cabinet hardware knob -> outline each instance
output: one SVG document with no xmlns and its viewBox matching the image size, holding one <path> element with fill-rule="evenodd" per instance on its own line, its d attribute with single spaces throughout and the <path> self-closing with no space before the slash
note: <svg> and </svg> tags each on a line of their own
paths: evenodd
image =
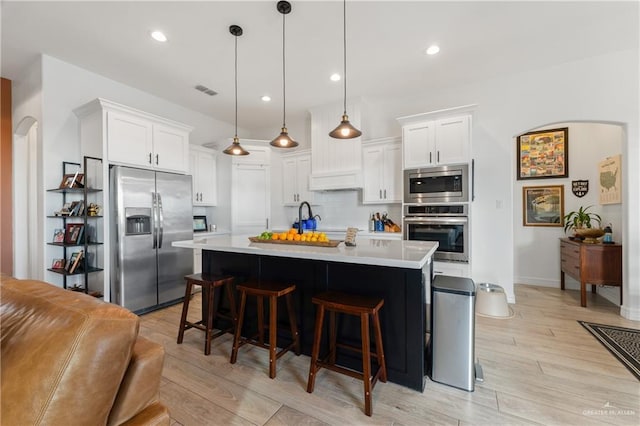
<svg viewBox="0 0 640 426">
<path fill-rule="evenodd" d="M 432 163 L 432 154 L 430 151 L 429 156 L 429 163 Z"/>
<path fill-rule="evenodd" d="M 384 191 L 384 199 L 387 199 L 387 192 L 385 188 Z"/>
<path fill-rule="evenodd" d="M 159 163 L 159 154 L 156 154 L 156 165 L 160 164 Z"/>
<path fill-rule="evenodd" d="M 440 153 L 438 149 L 437 154 L 437 161 L 439 164 L 440 160 Z"/>
<path fill-rule="evenodd" d="M 152 164 L 152 153 L 149 153 L 149 164 Z"/>
<path fill-rule="evenodd" d="M 383 198 L 382 194 L 382 190 L 380 188 L 379 193 L 379 198 L 382 199 Z"/>
</svg>

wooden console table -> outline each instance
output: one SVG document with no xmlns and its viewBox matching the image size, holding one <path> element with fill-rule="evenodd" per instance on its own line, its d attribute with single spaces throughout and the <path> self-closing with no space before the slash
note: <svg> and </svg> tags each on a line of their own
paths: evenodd
<svg viewBox="0 0 640 426">
<path fill-rule="evenodd" d="M 596 293 L 596 285 L 620 286 L 620 302 L 622 306 L 622 246 L 618 244 L 592 244 L 575 241 L 565 238 L 560 238 L 561 254 L 561 289 L 565 290 L 565 273 L 580 282 L 581 300 L 581 306 L 586 308 L 586 284 L 592 284 L 592 293 Z"/>
</svg>

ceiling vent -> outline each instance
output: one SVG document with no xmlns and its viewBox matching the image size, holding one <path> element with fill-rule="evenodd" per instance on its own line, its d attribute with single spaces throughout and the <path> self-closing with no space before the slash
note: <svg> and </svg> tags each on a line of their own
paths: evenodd
<svg viewBox="0 0 640 426">
<path fill-rule="evenodd" d="M 197 85 L 196 87 L 195 85 L 195 89 L 208 95 L 211 96 L 217 95 L 219 93 L 212 90 L 205 86 L 201 85 Z"/>
</svg>

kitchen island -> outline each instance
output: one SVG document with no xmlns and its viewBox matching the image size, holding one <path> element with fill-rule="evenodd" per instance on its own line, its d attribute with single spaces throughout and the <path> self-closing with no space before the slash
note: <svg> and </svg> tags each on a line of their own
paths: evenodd
<svg viewBox="0 0 640 426">
<path fill-rule="evenodd" d="M 310 354 L 313 338 L 315 318 L 315 307 L 311 301 L 312 295 L 329 290 L 380 297 L 386 301 L 380 315 L 387 368 L 389 380 L 421 392 L 424 388 L 426 370 L 425 362 L 426 302 L 432 275 L 432 257 L 439 244 L 433 242 L 410 241 L 358 238 L 356 247 L 346 247 L 343 242 L 337 247 L 323 247 L 250 242 L 247 236 L 219 236 L 174 242 L 173 246 L 194 249 L 202 249 L 202 273 L 234 275 L 239 283 L 250 278 L 296 283 L 295 304 L 303 353 Z M 360 337 L 359 319 L 345 316 L 340 320 L 338 329 L 339 339 L 349 344 L 358 345 Z M 360 370 L 361 360 L 347 351 L 338 355 L 339 363 Z M 279 347 L 288 345 L 287 335 L 278 336 Z M 255 322 L 243 328 L 243 334 L 255 329 Z M 248 315 L 254 315 L 255 309 L 248 305 Z"/>
</svg>

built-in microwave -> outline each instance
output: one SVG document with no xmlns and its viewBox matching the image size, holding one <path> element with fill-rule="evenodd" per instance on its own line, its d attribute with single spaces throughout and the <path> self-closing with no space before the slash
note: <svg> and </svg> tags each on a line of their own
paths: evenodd
<svg viewBox="0 0 640 426">
<path fill-rule="evenodd" d="M 468 180 L 468 164 L 454 165 L 442 166 L 418 169 L 408 169 L 404 171 L 404 203 L 420 204 L 429 203 L 438 203 L 465 202 L 469 201 Z"/>
</svg>

